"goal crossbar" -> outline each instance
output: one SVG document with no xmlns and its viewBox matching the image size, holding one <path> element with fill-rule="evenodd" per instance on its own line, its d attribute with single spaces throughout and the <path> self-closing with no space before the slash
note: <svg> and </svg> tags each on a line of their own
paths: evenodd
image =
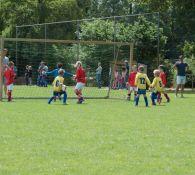
<svg viewBox="0 0 195 175">
<path fill-rule="evenodd" d="M 52 43 L 69 44 L 91 44 L 108 45 L 118 45 L 123 46 L 127 45 L 131 45 L 134 43 L 124 42 L 115 42 L 107 40 L 108 41 L 103 41 L 87 40 L 88 41 L 84 40 L 63 40 L 47 39 L 39 39 L 23 38 L 3 38 L 4 41 L 22 42 L 27 42 L 44 43 Z"/>
</svg>

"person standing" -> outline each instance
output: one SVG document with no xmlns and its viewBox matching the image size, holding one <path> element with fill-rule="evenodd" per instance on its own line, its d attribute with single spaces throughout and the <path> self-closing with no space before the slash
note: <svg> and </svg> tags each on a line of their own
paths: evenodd
<svg viewBox="0 0 195 175">
<path fill-rule="evenodd" d="M 125 83 L 128 83 L 128 80 L 130 72 L 130 68 L 129 64 L 127 60 L 125 60 L 124 63 L 126 70 Z"/>
<path fill-rule="evenodd" d="M 181 96 L 183 99 L 184 95 L 183 97 L 184 88 L 186 81 L 186 71 L 188 67 L 188 64 L 186 63 L 184 63 L 183 59 L 183 55 L 180 55 L 179 57 L 179 61 L 175 63 L 174 67 L 177 71 L 177 78 L 176 82 L 177 84 L 175 93 L 176 97 L 177 97 L 179 89 L 180 87 L 181 89 Z"/>
<path fill-rule="evenodd" d="M 100 61 L 98 64 L 98 68 L 96 70 L 96 79 L 98 87 L 99 88 L 101 88 L 101 84 L 102 86 L 101 81 L 102 69 Z"/>
<path fill-rule="evenodd" d="M 3 68 L 4 72 L 7 67 L 9 62 L 9 57 L 7 57 L 8 53 L 8 51 L 5 47 L 3 50 Z M 7 95 L 7 88 L 6 81 L 6 77 L 5 76 L 3 77 L 4 91 L 5 95 Z"/>
</svg>

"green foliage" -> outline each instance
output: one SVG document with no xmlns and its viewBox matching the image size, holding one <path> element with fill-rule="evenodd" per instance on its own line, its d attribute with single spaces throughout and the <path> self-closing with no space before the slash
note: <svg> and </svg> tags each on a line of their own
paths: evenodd
<svg viewBox="0 0 195 175">
<path fill-rule="evenodd" d="M 185 60 L 188 64 L 191 72 L 195 75 L 195 42 L 188 42 L 186 41 L 183 48 L 184 55 L 186 59 Z"/>
<path fill-rule="evenodd" d="M 94 20 L 91 22 L 87 22 L 81 25 L 81 34 L 80 32 L 81 39 L 88 40 L 93 40 L 114 41 L 127 42 L 132 43 L 130 42 L 135 42 L 136 55 L 139 59 L 139 62 L 144 62 L 148 64 L 154 62 L 156 65 L 155 61 L 157 56 L 157 39 L 159 34 L 160 40 L 160 44 L 162 49 L 166 42 L 166 36 L 164 36 L 162 28 L 158 29 L 157 24 L 152 22 L 148 20 L 144 17 L 138 17 L 134 24 L 122 21 L 116 21 L 116 24 L 113 20 Z M 87 63 L 91 57 L 91 62 L 97 65 L 97 61 L 108 63 L 113 60 L 113 52 L 112 48 L 108 49 L 104 49 L 105 46 L 95 46 L 91 46 L 89 52 L 89 56 L 86 57 Z M 126 55 L 124 55 L 122 59 L 129 58 L 128 52 L 128 48 L 125 48 L 126 51 Z M 120 48 L 118 52 L 123 52 L 124 48 Z M 92 50 L 91 47 L 95 47 Z M 90 65 L 93 67 L 95 65 Z M 108 67 L 110 65 L 105 65 Z M 163 52 L 163 48 L 161 51 Z"/>
</svg>

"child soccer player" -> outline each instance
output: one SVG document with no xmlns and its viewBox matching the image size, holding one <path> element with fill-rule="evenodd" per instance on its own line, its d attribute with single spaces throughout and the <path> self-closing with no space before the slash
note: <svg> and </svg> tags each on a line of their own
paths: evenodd
<svg viewBox="0 0 195 175">
<path fill-rule="evenodd" d="M 85 71 L 82 66 L 82 63 L 79 61 L 77 61 L 75 65 L 76 70 L 76 74 L 75 79 L 77 83 L 75 87 L 75 94 L 76 94 L 78 98 L 78 102 L 76 103 L 81 104 L 84 100 L 84 99 L 82 95 L 82 90 L 84 87 L 86 82 L 86 78 Z"/>
<path fill-rule="evenodd" d="M 5 76 L 5 82 L 7 89 L 8 102 L 11 102 L 12 101 L 12 97 L 13 85 L 15 77 L 14 66 L 14 64 L 11 60 L 6 67 L 5 65 L 4 78 Z"/>
<path fill-rule="evenodd" d="M 160 77 L 162 81 L 163 87 L 164 89 L 166 86 L 167 80 L 166 79 L 166 75 L 164 71 L 164 67 L 165 66 L 161 65 L 159 66 L 160 76 Z M 165 90 L 165 88 L 162 93 L 163 93 L 168 103 L 169 101 L 170 103 L 170 99 L 168 95 Z"/>
<path fill-rule="evenodd" d="M 63 97 L 63 104 L 67 105 L 65 104 L 67 104 L 66 102 L 67 98 L 66 87 L 64 84 L 64 80 L 63 76 L 64 74 L 64 70 L 62 69 L 61 68 L 58 72 L 59 75 L 54 79 L 53 84 L 53 96 L 49 99 L 48 104 L 52 104 L 51 103 L 55 98 L 56 100 L 56 97 L 63 95 L 61 94 L 65 95 Z"/>
<path fill-rule="evenodd" d="M 134 102 L 137 95 L 137 90 L 138 90 L 135 84 L 135 80 L 137 73 L 137 66 L 135 65 L 133 66 L 132 67 L 132 71 L 129 76 L 128 81 L 127 85 L 128 83 L 128 89 L 127 100 L 130 101 L 131 97 L 131 93 L 134 92 Z"/>
<path fill-rule="evenodd" d="M 161 94 L 163 91 L 163 85 L 162 81 L 160 77 L 160 71 L 158 70 L 154 70 L 154 78 L 152 83 L 150 87 L 155 89 L 153 91 L 151 94 L 152 105 L 156 105 L 155 99 L 156 100 L 157 98 L 157 101 L 160 105 L 161 101 Z"/>
<path fill-rule="evenodd" d="M 144 97 L 144 99 L 146 107 L 148 107 L 148 100 L 146 94 L 146 85 L 150 86 L 150 80 L 149 80 L 147 75 L 144 72 L 144 66 L 139 66 L 138 71 L 140 72 L 138 73 L 137 74 L 135 80 L 135 86 L 137 86 L 138 90 L 137 95 L 135 99 L 135 106 L 138 106 L 139 100 L 140 95 L 143 95 Z"/>
</svg>

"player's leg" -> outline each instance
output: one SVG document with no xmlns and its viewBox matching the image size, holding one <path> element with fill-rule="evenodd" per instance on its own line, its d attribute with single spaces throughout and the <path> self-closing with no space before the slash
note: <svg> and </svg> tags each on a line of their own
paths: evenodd
<svg viewBox="0 0 195 175">
<path fill-rule="evenodd" d="M 140 94 L 141 90 L 138 89 L 138 91 L 137 95 L 135 99 L 135 106 L 138 106 L 140 96 L 141 92 Z"/>
<path fill-rule="evenodd" d="M 162 100 L 161 93 L 159 92 L 157 92 L 157 102 L 160 104 Z"/>
<path fill-rule="evenodd" d="M 7 86 L 7 93 L 9 103 L 11 100 L 12 102 L 12 96 L 13 84 L 11 84 Z"/>
<path fill-rule="evenodd" d="M 131 95 L 132 91 L 130 86 L 128 87 L 127 100 L 130 101 L 131 99 Z"/>
<path fill-rule="evenodd" d="M 145 104 L 147 108 L 148 106 L 148 100 L 146 94 L 147 93 L 143 93 Z"/>
<path fill-rule="evenodd" d="M 77 96 L 78 100 L 77 104 L 78 102 L 79 104 L 83 102 L 84 100 L 82 94 L 82 90 L 84 86 L 84 84 L 82 83 L 77 83 L 75 87 L 75 93 Z"/>
<path fill-rule="evenodd" d="M 136 100 L 137 92 L 138 92 L 138 88 L 136 87 L 134 87 L 134 102 Z"/>
<path fill-rule="evenodd" d="M 152 92 L 150 96 L 151 97 L 152 105 L 156 105 L 156 102 L 155 101 L 157 97 L 156 98 L 156 93 L 154 92 Z"/>
<path fill-rule="evenodd" d="M 165 97 L 168 103 L 169 101 L 170 103 L 170 98 L 166 92 L 163 93 L 163 94 Z"/>
<path fill-rule="evenodd" d="M 62 95 L 63 93 L 63 104 L 67 104 L 66 100 L 67 102 L 67 92 L 65 91 L 63 91 Z"/>
<path fill-rule="evenodd" d="M 58 96 L 58 93 L 57 92 L 53 92 L 53 96 L 49 99 L 48 104 L 52 104 L 51 103 L 55 98 L 56 100 L 56 96 Z"/>
</svg>

